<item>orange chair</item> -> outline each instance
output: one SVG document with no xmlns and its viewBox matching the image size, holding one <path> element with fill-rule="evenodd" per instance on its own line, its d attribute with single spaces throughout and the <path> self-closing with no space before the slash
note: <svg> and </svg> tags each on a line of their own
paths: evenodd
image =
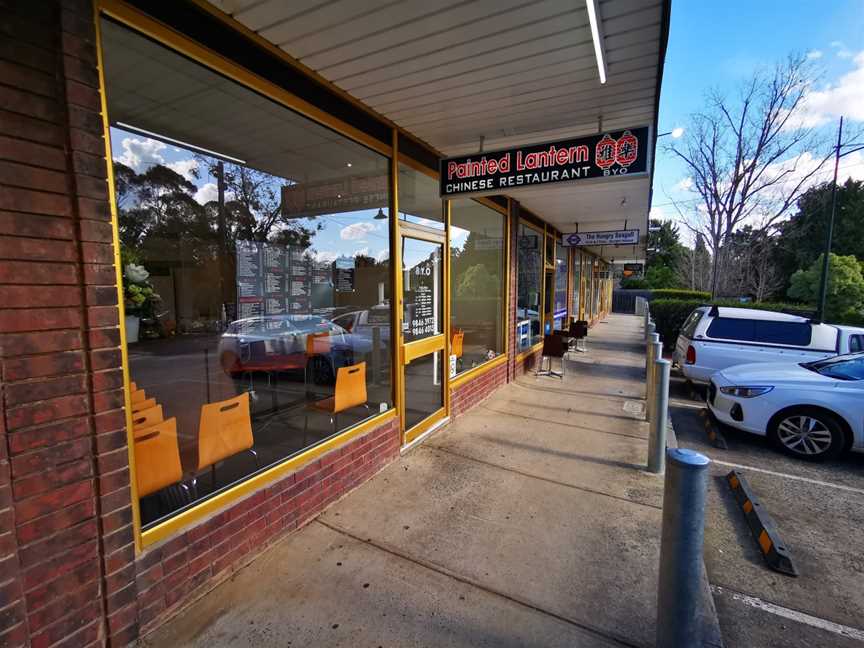
<svg viewBox="0 0 864 648">
<path fill-rule="evenodd" d="M 201 406 L 198 436 L 198 452 L 197 471 L 210 467 L 214 486 L 216 464 L 233 455 L 246 451 L 251 452 L 258 466 L 258 453 L 253 449 L 254 441 L 251 422 L 249 392 L 244 392 L 238 396 L 222 401 Z"/>
<path fill-rule="evenodd" d="M 145 390 L 141 389 L 134 389 L 134 387 L 131 391 L 130 398 L 131 403 L 134 404 L 146 400 L 147 398 Z"/>
<path fill-rule="evenodd" d="M 132 403 L 131 408 L 133 415 L 144 410 L 152 408 L 157 406 L 156 400 L 153 398 L 148 398 L 150 399 L 143 400 L 136 403 Z"/>
<path fill-rule="evenodd" d="M 132 420 L 133 426 L 133 431 L 136 437 L 140 434 L 140 431 L 164 421 L 163 411 L 161 404 L 144 410 L 133 412 Z"/>
<path fill-rule="evenodd" d="M 459 370 L 462 366 L 464 331 L 458 330 L 453 333 L 450 352 L 452 356 L 456 356 Z"/>
<path fill-rule="evenodd" d="M 362 406 L 368 410 L 366 384 L 366 362 L 339 368 L 337 372 L 334 395 L 330 397 L 307 404 L 304 426 L 304 446 L 306 435 L 308 431 L 308 411 L 317 411 L 329 414 L 334 434 L 338 429 L 338 414 L 353 407 Z"/>
<path fill-rule="evenodd" d="M 136 382 L 132 381 L 130 383 L 130 391 L 133 392 L 138 391 L 137 385 Z"/>
<path fill-rule="evenodd" d="M 146 432 L 135 438 L 134 444 L 135 466 L 137 488 L 139 497 L 144 497 L 182 480 L 182 468 L 180 459 L 176 425 L 176 418 L 171 418 L 148 428 Z"/>
<path fill-rule="evenodd" d="M 329 331 L 315 333 L 309 333 L 306 337 L 306 363 L 304 371 L 304 384 L 306 385 L 307 399 L 310 393 L 309 386 L 309 370 L 310 364 L 316 357 L 323 356 L 327 356 L 331 351 L 331 340 Z"/>
</svg>

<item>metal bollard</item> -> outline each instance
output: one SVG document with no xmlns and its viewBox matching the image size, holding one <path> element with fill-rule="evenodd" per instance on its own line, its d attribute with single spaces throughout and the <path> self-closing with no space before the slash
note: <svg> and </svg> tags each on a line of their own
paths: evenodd
<svg viewBox="0 0 864 648">
<path fill-rule="evenodd" d="M 656 331 L 656 327 L 653 321 L 652 321 L 649 316 L 648 326 L 646 330 L 646 341 L 651 339 L 650 336 Z"/>
<path fill-rule="evenodd" d="M 652 415 L 649 428 L 648 471 L 657 474 L 663 474 L 665 467 L 666 435 L 667 425 L 669 394 L 669 384 L 671 364 L 668 360 L 660 358 L 655 360 L 653 367 L 653 400 Z"/>
<path fill-rule="evenodd" d="M 702 645 L 700 614 L 702 559 L 703 548 L 705 507 L 709 459 L 700 453 L 691 450 L 676 448 L 667 450 L 667 470 L 665 475 L 657 603 L 656 648 L 682 648 Z"/>
<path fill-rule="evenodd" d="M 643 330 L 647 336 L 647 332 L 650 319 L 650 314 L 647 301 L 645 301 L 643 305 L 643 313 L 642 311 L 643 319 Z"/>
<path fill-rule="evenodd" d="M 656 386 L 654 382 L 654 362 L 663 358 L 663 344 L 660 340 L 660 335 L 657 333 L 651 333 L 651 341 L 647 343 L 651 348 L 648 354 L 651 360 L 647 370 L 646 379 L 648 385 L 646 389 L 645 398 L 646 421 L 651 421 L 654 417 L 654 394 Z"/>
</svg>

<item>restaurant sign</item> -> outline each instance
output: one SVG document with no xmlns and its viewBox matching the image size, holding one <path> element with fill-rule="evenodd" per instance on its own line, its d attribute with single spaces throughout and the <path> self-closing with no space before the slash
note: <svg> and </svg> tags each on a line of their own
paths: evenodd
<svg viewBox="0 0 864 648">
<path fill-rule="evenodd" d="M 613 245 L 626 245 L 637 244 L 639 241 L 639 229 L 630 229 L 628 230 L 618 230 L 608 231 L 586 232 L 564 234 L 562 237 L 562 245 L 574 247 L 590 246 Z"/>
<path fill-rule="evenodd" d="M 514 188 L 588 179 L 598 179 L 647 174 L 649 169 L 649 128 L 647 126 L 595 134 L 591 136 L 443 159 L 440 163 L 440 196 L 445 197 L 463 194 L 498 193 Z"/>
</svg>

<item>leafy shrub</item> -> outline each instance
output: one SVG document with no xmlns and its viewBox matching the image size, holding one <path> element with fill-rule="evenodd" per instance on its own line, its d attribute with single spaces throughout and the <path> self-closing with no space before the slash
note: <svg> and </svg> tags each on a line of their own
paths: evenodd
<svg viewBox="0 0 864 648">
<path fill-rule="evenodd" d="M 692 311 L 699 306 L 715 304 L 719 306 L 746 308 L 776 312 L 785 312 L 807 317 L 813 314 L 807 307 L 800 304 L 795 304 L 775 302 L 763 302 L 751 304 L 745 304 L 732 300 L 717 300 L 710 302 L 706 300 L 688 299 L 655 299 L 650 302 L 650 310 L 655 323 L 657 333 L 659 333 L 665 349 L 669 350 L 673 348 L 684 322 Z"/>
<path fill-rule="evenodd" d="M 623 289 L 649 289 L 650 287 L 646 279 L 642 278 L 629 278 L 621 280 L 620 287 Z"/>
<path fill-rule="evenodd" d="M 710 293 L 706 291 L 702 291 L 683 289 L 654 289 L 651 294 L 651 300 L 667 299 L 700 300 L 707 301 L 711 298 Z"/>
</svg>

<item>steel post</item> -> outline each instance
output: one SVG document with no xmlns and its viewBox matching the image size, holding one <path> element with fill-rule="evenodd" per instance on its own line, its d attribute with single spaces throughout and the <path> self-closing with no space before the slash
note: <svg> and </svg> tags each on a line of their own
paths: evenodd
<svg viewBox="0 0 864 648">
<path fill-rule="evenodd" d="M 674 448 L 667 451 L 667 469 L 665 475 L 657 603 L 656 648 L 682 648 L 702 645 L 702 628 L 700 610 L 705 507 L 709 459 L 700 453 L 685 449 Z"/>
<path fill-rule="evenodd" d="M 657 474 L 662 474 L 665 469 L 666 436 L 669 395 L 669 385 L 671 362 L 658 357 L 654 362 L 653 369 L 653 400 L 652 415 L 649 428 L 648 471 Z"/>
</svg>

